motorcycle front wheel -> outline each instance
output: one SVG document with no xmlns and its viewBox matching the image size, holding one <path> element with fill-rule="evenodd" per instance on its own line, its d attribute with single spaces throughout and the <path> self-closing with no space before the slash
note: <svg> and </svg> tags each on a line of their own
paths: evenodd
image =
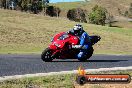
<svg viewBox="0 0 132 88">
<path fill-rule="evenodd" d="M 53 52 L 50 48 L 46 48 L 42 53 L 41 55 L 41 59 L 46 62 L 50 62 L 54 59 L 56 58 L 54 57 L 52 57 Z"/>
</svg>

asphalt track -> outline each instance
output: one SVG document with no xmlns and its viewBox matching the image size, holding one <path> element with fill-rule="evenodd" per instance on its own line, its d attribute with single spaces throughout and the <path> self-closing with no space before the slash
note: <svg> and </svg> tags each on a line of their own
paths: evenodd
<svg viewBox="0 0 132 88">
<path fill-rule="evenodd" d="M 26 55 L 19 55 L 11 54 L 7 55 L 1 54 L 0 57 L 0 77 L 5 76 L 20 75 L 29 74 L 40 73 L 57 72 L 62 71 L 77 70 L 79 66 L 83 66 L 85 70 L 86 69 L 93 69 L 104 68 L 121 67 L 125 67 L 132 66 L 132 55 L 125 56 L 109 55 L 94 55 L 86 62 L 80 62 L 76 59 L 72 59 L 58 60 L 60 59 L 55 60 L 52 62 L 43 62 L 41 59 L 39 54 L 35 55 L 34 54 Z"/>
</svg>

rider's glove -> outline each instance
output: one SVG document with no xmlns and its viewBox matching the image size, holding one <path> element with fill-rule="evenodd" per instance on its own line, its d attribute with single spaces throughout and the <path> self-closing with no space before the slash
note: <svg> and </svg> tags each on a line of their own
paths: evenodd
<svg viewBox="0 0 132 88">
<path fill-rule="evenodd" d="M 88 45 L 84 45 L 84 47 L 83 45 L 81 49 L 88 49 Z"/>
</svg>

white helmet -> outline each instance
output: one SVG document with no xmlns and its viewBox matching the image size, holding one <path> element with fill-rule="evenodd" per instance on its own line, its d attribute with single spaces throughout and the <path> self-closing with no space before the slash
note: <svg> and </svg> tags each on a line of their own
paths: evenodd
<svg viewBox="0 0 132 88">
<path fill-rule="evenodd" d="M 82 25 L 78 24 L 76 24 L 73 29 L 73 30 L 78 31 L 84 30 L 83 29 Z"/>
<path fill-rule="evenodd" d="M 76 24 L 73 29 L 75 34 L 79 35 L 80 34 L 83 32 L 83 28 L 82 25 L 78 24 Z"/>
</svg>

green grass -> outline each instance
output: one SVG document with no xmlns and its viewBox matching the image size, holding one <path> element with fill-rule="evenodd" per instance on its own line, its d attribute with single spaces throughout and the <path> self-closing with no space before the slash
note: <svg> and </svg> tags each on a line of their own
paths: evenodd
<svg viewBox="0 0 132 88">
<path fill-rule="evenodd" d="M 37 88 L 74 88 L 76 76 L 78 75 L 74 74 L 62 74 L 60 75 L 53 75 L 49 76 L 37 77 L 30 77 L 18 79 L 8 80 L 1 82 L 0 83 L 0 88 L 28 88 L 30 86 Z M 130 74 L 132 77 L 132 71 L 109 71 L 107 72 L 92 72 L 88 74 Z M 93 87 L 89 87 L 92 88 L 101 88 L 103 87 L 96 85 L 91 86 Z"/>
<path fill-rule="evenodd" d="M 121 27 L 126 28 L 132 28 L 132 25 L 128 22 L 126 21 L 126 22 L 122 19 L 121 19 L 123 16 L 119 14 L 118 8 L 120 9 L 122 14 L 124 14 L 125 11 L 129 11 L 128 10 L 130 6 L 131 0 L 124 0 L 126 1 L 122 0 L 92 0 L 88 2 L 83 1 L 81 2 L 64 2 L 58 3 L 52 4 L 54 3 L 48 5 L 53 5 L 59 7 L 61 10 L 60 16 L 65 17 L 67 17 L 67 12 L 69 9 L 76 8 L 81 8 L 87 11 L 86 19 L 89 20 L 88 17 L 88 15 L 91 11 L 94 6 L 97 5 L 101 6 L 107 9 L 110 14 L 114 16 L 114 19 L 118 18 L 119 22 L 112 23 L 113 26 Z M 127 20 L 127 18 L 125 19 Z M 111 8 L 112 7 L 114 8 Z"/>
<path fill-rule="evenodd" d="M 121 21 L 112 23 L 112 26 L 116 26 L 120 28 L 130 28 L 131 30 L 132 26 L 132 22 L 126 22 L 128 21 L 120 22 Z"/>
<path fill-rule="evenodd" d="M 50 3 L 49 5 L 57 6 L 58 7 L 62 9 L 60 10 L 67 10 L 79 7 L 82 7 L 83 6 L 85 2 L 79 1 L 77 2 L 66 2 L 54 3 Z"/>
<path fill-rule="evenodd" d="M 75 76 L 72 74 L 68 74 L 64 75 L 55 75 L 49 76 L 39 77 L 35 77 L 25 78 L 13 80 L 8 80 L 0 83 L 0 88 L 29 88 L 29 86 L 32 86 L 34 88 L 36 85 L 36 88 L 74 88 L 73 83 L 74 79 L 75 81 Z"/>
<path fill-rule="evenodd" d="M 3 54 L 12 53 L 40 53 L 50 44 L 50 40 L 55 34 L 63 31 L 67 31 L 74 26 L 78 22 L 69 21 L 68 19 L 62 18 L 57 18 L 39 15 L 36 15 L 17 11 L 13 11 L 5 10 L 0 9 L 0 53 L 5 53 Z M 102 39 L 101 40 L 98 44 L 94 45 L 94 49 L 95 49 L 94 53 L 97 54 L 132 54 L 132 45 L 131 47 L 132 41 L 132 30 L 128 28 L 119 28 L 113 27 L 111 28 L 106 26 L 102 26 L 84 23 L 81 23 L 86 31 L 87 32 L 91 35 L 100 35 Z"/>
<path fill-rule="evenodd" d="M 56 6 L 62 9 L 62 12 L 64 10 L 68 10 L 74 8 L 80 7 L 87 10 L 88 11 L 90 11 L 92 7 L 93 8 L 96 4 L 104 7 L 112 14 L 115 15 L 119 15 L 118 10 L 119 7 L 123 13 L 127 10 L 128 10 L 129 6 L 130 6 L 131 0 L 124 0 L 126 1 L 120 0 L 115 0 L 117 1 L 113 0 L 92 0 L 87 2 L 81 1 L 83 2 L 79 1 L 81 2 L 67 2 L 55 3 L 53 4 L 53 3 L 49 5 L 53 5 Z M 114 8 L 111 8 L 112 7 Z"/>
</svg>

